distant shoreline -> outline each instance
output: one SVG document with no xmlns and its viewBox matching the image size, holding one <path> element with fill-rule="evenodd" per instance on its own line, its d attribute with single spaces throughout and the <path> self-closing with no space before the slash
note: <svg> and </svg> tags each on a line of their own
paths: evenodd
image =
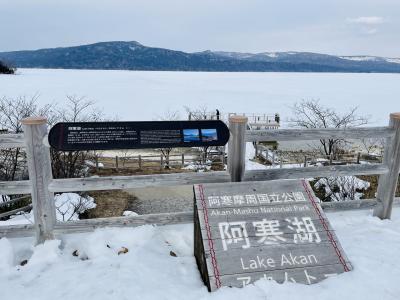
<svg viewBox="0 0 400 300">
<path fill-rule="evenodd" d="M 35 67 L 18 67 L 15 74 L 1 74 L 4 75 L 20 75 L 19 70 L 29 69 L 30 70 L 50 70 L 81 71 L 116 71 L 139 72 L 161 72 L 166 73 L 170 72 L 183 73 L 181 72 L 188 73 L 229 73 L 233 74 L 238 73 L 238 74 L 242 73 L 246 74 L 247 73 L 261 74 L 270 73 L 276 73 L 309 74 L 400 74 L 400 70 L 399 72 L 359 72 L 325 71 L 203 71 L 181 70 L 150 70 L 128 69 L 101 69 L 79 68 L 71 68 Z"/>
<path fill-rule="evenodd" d="M 400 73 L 400 58 L 391 58 L 365 55 L 353 56 L 341 56 L 307 52 L 296 52 L 292 51 L 280 52 L 247 53 L 218 51 L 186 52 L 162 48 L 149 47 L 133 41 L 112 41 L 79 46 L 22 51 L 0 52 L 0 59 L 12 66 L 19 68 L 83 69 L 100 70 L 167 71 L 190 72 L 274 72 L 359 73 Z"/>
</svg>

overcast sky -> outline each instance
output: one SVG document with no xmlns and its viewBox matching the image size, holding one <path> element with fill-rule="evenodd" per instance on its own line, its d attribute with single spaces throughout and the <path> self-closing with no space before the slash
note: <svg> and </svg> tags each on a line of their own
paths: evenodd
<svg viewBox="0 0 400 300">
<path fill-rule="evenodd" d="M 249 52 L 278 51 L 306 51 L 344 55 L 353 55 L 362 54 L 395 57 L 400 57 L 400 0 L 222 0 L 37 0 L 0 0 L 0 51 L 4 51 L 76 45 L 105 41 L 122 40 L 134 40 L 146 45 L 188 51 L 219 50 Z"/>
</svg>

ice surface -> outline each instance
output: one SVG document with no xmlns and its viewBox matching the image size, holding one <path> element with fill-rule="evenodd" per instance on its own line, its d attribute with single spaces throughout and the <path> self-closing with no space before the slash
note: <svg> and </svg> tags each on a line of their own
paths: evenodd
<svg viewBox="0 0 400 300">
<path fill-rule="evenodd" d="M 39 102 L 43 104 L 51 102 L 64 103 L 67 95 L 86 96 L 88 100 L 94 100 L 111 118 L 117 115 L 122 120 L 151 120 L 156 119 L 167 111 L 181 111 L 181 118 L 187 118 L 182 107 L 187 106 L 194 108 L 205 106 L 212 110 L 218 109 L 225 114 L 232 112 L 271 114 L 278 112 L 284 122 L 289 116 L 291 105 L 303 99 L 320 99 L 322 104 L 343 111 L 355 106 L 359 107 L 359 113 L 363 115 L 372 115 L 371 122 L 375 125 L 387 125 L 389 113 L 398 111 L 398 97 L 400 93 L 399 74 L 304 73 L 265 73 L 167 72 L 133 71 L 19 69 L 17 76 L 0 76 L 0 96 L 16 97 L 23 95 L 29 96 L 39 94 Z"/>
</svg>

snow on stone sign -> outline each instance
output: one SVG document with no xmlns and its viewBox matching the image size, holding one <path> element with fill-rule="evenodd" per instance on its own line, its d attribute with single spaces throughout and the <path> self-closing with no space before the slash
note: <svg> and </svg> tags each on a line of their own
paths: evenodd
<svg viewBox="0 0 400 300">
<path fill-rule="evenodd" d="M 265 182 L 250 182 L 215 184 L 202 184 L 194 186 L 195 208 L 194 250 L 197 263 L 203 280 L 208 287 L 209 291 L 213 291 L 222 286 L 242 287 L 259 279 L 264 278 L 282 283 L 287 281 L 296 283 L 313 284 L 331 276 L 352 270 L 352 266 L 345 254 L 330 224 L 315 197 L 308 183 L 304 180 L 281 180 Z"/>
</svg>

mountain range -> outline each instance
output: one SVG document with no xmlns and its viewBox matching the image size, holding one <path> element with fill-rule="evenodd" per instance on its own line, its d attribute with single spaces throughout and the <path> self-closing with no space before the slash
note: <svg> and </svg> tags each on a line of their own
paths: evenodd
<svg viewBox="0 0 400 300">
<path fill-rule="evenodd" d="M 17 67 L 26 68 L 52 68 L 75 69 L 110 69 L 166 71 L 203 71 L 236 72 L 367 72 L 390 73 L 400 73 L 400 58 L 389 58 L 373 56 L 339 56 L 306 52 L 274 52 L 250 53 L 214 51 L 205 51 L 192 53 L 146 46 L 134 41 L 116 41 L 112 42 L 102 42 L 93 44 L 70 47 L 55 48 L 35 50 L 4 52 L 0 52 L 0 60 Z"/>
</svg>

